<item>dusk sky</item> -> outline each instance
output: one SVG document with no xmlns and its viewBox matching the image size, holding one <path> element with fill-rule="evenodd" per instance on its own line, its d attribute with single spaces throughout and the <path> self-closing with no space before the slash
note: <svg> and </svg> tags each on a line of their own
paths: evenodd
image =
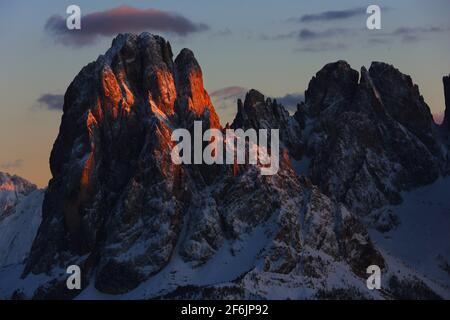
<svg viewBox="0 0 450 320">
<path fill-rule="evenodd" d="M 12 1 L 0 0 L 0 37 L 1 41 L 0 78 L 0 171 L 22 176 L 42 187 L 47 185 L 50 175 L 48 160 L 53 143 L 57 135 L 62 112 L 61 97 L 72 80 L 83 66 L 94 60 L 108 49 L 115 34 L 130 31 L 137 33 L 147 31 L 164 36 L 171 43 L 175 56 L 184 46 L 193 50 L 203 70 L 206 89 L 211 93 L 223 125 L 232 119 L 235 112 L 235 97 L 242 95 L 246 89 L 255 88 L 269 96 L 284 98 L 287 103 L 300 99 L 313 75 L 327 63 L 342 59 L 348 61 L 358 71 L 363 65 L 369 67 L 372 61 L 382 61 L 392 64 L 404 73 L 411 75 L 435 115 L 441 113 L 444 108 L 442 77 L 450 73 L 450 0 L 419 1 L 415 0 L 385 1 L 315 1 L 281 0 L 276 1 L 244 0 L 213 1 L 209 0 L 119 1 Z M 61 21 L 65 22 L 67 5 L 79 5 L 82 11 L 82 36 L 74 37 L 61 27 Z M 367 30 L 366 25 L 367 15 L 364 10 L 370 3 L 382 6 L 382 30 Z"/>
</svg>

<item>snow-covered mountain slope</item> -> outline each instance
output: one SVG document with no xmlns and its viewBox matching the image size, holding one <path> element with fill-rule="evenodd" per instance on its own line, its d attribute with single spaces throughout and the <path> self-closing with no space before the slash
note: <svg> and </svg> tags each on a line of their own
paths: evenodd
<svg viewBox="0 0 450 320">
<path fill-rule="evenodd" d="M 0 172 L 0 268 L 13 264 L 23 263 L 28 255 L 35 236 L 41 222 L 41 211 L 44 191 L 37 189 L 35 185 L 20 177 Z"/>
<path fill-rule="evenodd" d="M 168 298 L 246 298 L 257 299 L 262 298 L 283 299 L 336 298 L 350 299 L 361 298 L 388 299 L 392 298 L 392 284 L 396 285 L 400 288 L 409 288 L 412 293 L 420 287 L 424 296 L 436 294 L 450 300 L 450 277 L 448 263 L 450 256 L 449 226 L 450 220 L 450 200 L 446 196 L 450 186 L 450 178 L 446 178 L 411 192 L 403 194 L 404 202 L 398 206 L 387 206 L 379 211 L 386 211 L 398 216 L 398 226 L 387 232 L 377 231 L 371 217 L 379 217 L 378 211 L 367 217 L 369 233 L 386 261 L 387 269 L 382 275 L 382 291 L 368 291 L 365 285 L 365 278 L 353 275 L 347 264 L 337 261 L 322 251 L 306 246 L 300 255 L 303 262 L 300 267 L 287 275 L 263 271 L 260 252 L 269 243 L 275 222 L 273 218 L 233 243 L 227 241 L 211 260 L 196 269 L 179 255 L 173 256 L 170 262 L 161 272 L 144 282 L 140 286 L 126 294 L 116 295 L 105 294 L 96 289 L 93 282 L 75 298 L 80 299 L 143 299 L 159 297 Z M 41 285 L 52 279 L 45 275 L 33 276 L 23 280 L 19 280 L 23 269 L 22 259 L 30 248 L 32 239 L 39 221 L 43 191 L 38 190 L 31 193 L 17 208 L 19 215 L 13 214 L 0 223 L 0 256 L 3 262 L 0 270 L 0 298 L 10 298 L 15 291 L 30 295 Z M 59 270 L 60 274 L 64 276 L 64 270 Z M 8 246 L 10 250 L 5 254 Z M 404 297 L 411 298 L 411 294 Z"/>
<path fill-rule="evenodd" d="M 33 241 L 41 222 L 42 203 L 44 195 L 44 190 L 35 190 L 26 196 L 23 196 L 11 211 L 9 215 L 0 220 L 0 268 L 15 264 L 21 264 L 28 256 Z"/>
<path fill-rule="evenodd" d="M 44 190 L 36 189 L 36 186 L 22 178 L 4 173 L 0 173 L 0 298 L 10 298 L 12 293 L 20 282 L 20 270 L 22 269 L 31 249 L 32 244 L 41 222 L 42 203 L 44 196 Z M 8 292 L 6 296 L 3 293 Z"/>
<path fill-rule="evenodd" d="M 403 194 L 404 202 L 399 206 L 387 206 L 371 214 L 378 221 L 380 216 L 394 215 L 396 222 L 392 229 L 386 232 L 381 232 L 375 228 L 369 229 L 371 237 L 381 251 L 402 261 L 412 269 L 432 280 L 444 286 L 450 293 L 450 177 L 440 179 L 433 184 Z M 376 221 L 375 226 L 380 222 Z"/>
</svg>

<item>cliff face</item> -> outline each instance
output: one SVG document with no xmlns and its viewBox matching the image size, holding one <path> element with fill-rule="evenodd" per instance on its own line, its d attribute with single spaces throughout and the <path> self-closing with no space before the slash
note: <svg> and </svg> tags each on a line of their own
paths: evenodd
<svg viewBox="0 0 450 320">
<path fill-rule="evenodd" d="M 136 35 L 121 35 L 115 39 L 111 48 L 106 54 L 84 68 L 71 84 L 65 96 L 64 111 L 60 131 L 51 154 L 50 165 L 53 176 L 48 188 L 43 207 L 44 220 L 33 248 L 26 271 L 36 273 L 47 272 L 56 264 L 72 261 L 74 256 L 79 257 L 87 276 L 98 263 L 97 279 L 98 286 L 106 291 L 114 289 L 102 275 L 111 272 L 121 274 L 126 280 L 120 290 L 126 290 L 136 285 L 142 278 L 159 270 L 170 258 L 181 228 L 183 204 L 181 200 L 186 196 L 182 185 L 182 170 L 172 164 L 170 156 L 172 127 L 192 128 L 194 120 L 204 120 L 204 128 L 221 126 L 208 95 L 203 87 L 202 72 L 192 52 L 185 48 L 173 62 L 170 44 L 162 38 L 148 34 Z M 118 256 L 119 252 L 124 253 L 138 243 L 145 244 L 144 253 L 128 257 L 136 266 L 145 267 L 145 272 L 140 272 L 127 266 Z"/>
<path fill-rule="evenodd" d="M 362 68 L 358 82 L 358 72 L 354 70 L 345 62 L 340 61 L 324 67 L 311 81 L 305 95 L 305 102 L 299 109 L 295 117 L 305 122 L 307 129 L 302 132 L 302 138 L 305 145 L 305 158 L 309 159 L 309 173 L 313 182 L 320 186 L 321 190 L 332 197 L 343 202 L 355 213 L 366 214 L 384 205 L 400 203 L 401 199 L 400 192 L 435 181 L 439 174 L 442 160 L 435 128 L 430 111 L 410 77 L 403 74 L 393 67 L 383 63 L 374 62 L 369 70 Z"/>
<path fill-rule="evenodd" d="M 445 100 L 446 109 L 445 110 L 444 124 L 450 129 L 450 74 L 449 76 L 443 77 L 444 90 Z"/>
<path fill-rule="evenodd" d="M 238 113 L 232 126 L 247 128 L 279 128 L 283 146 L 287 148 L 298 172 L 308 175 L 314 184 L 318 185 L 320 190 L 332 198 L 343 203 L 353 212 L 363 216 L 382 206 L 402 203 L 401 192 L 436 181 L 444 166 L 446 156 L 442 152 L 440 139 L 429 108 L 420 94 L 418 87 L 414 84 L 409 76 L 403 74 L 392 66 L 384 63 L 374 62 L 368 71 L 364 66 L 359 73 L 344 61 L 338 61 L 327 65 L 313 77 L 305 93 L 305 102 L 299 105 L 296 114 L 291 117 L 283 107 L 253 90 L 248 93 L 244 104 L 238 102 Z"/>
<path fill-rule="evenodd" d="M 301 133 L 304 128 L 304 124 L 289 115 L 288 111 L 280 104 L 275 100 L 268 98 L 256 90 L 252 89 L 246 95 L 244 103 L 238 99 L 237 112 L 236 116 L 230 128 L 241 128 L 245 130 L 252 128 L 257 130 L 262 129 L 279 129 L 280 138 L 283 144 L 282 147 L 288 148 L 291 156 L 300 157 L 304 148 L 301 142 Z"/>
</svg>

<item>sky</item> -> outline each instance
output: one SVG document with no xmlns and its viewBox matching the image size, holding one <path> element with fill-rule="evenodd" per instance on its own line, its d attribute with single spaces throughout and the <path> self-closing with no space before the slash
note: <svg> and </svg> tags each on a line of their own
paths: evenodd
<svg viewBox="0 0 450 320">
<path fill-rule="evenodd" d="M 193 50 L 203 70 L 205 86 L 212 97 L 223 124 L 232 120 L 236 110 L 236 98 L 244 95 L 246 90 L 254 88 L 269 96 L 278 98 L 290 109 L 300 100 L 310 80 L 326 63 L 344 59 L 357 71 L 363 66 L 369 67 L 372 61 L 382 61 L 392 64 L 404 73 L 411 75 L 434 114 L 440 115 L 444 108 L 442 77 L 450 72 L 450 0 L 400 0 L 396 1 L 318 0 L 314 1 L 284 0 L 240 0 L 212 1 L 208 0 L 90 1 L 81 0 L 61 1 L 0 1 L 0 171 L 19 175 L 44 188 L 51 176 L 48 161 L 51 149 L 58 132 L 62 111 L 62 97 L 67 87 L 83 66 L 94 60 L 108 49 L 115 34 L 122 32 L 138 32 L 147 31 L 161 35 L 171 42 L 175 55 L 185 46 Z M 66 8 L 74 3 L 81 8 L 82 36 L 73 36 L 65 31 Z M 367 30 L 366 25 L 367 14 L 365 10 L 371 3 L 382 7 L 382 30 Z"/>
</svg>

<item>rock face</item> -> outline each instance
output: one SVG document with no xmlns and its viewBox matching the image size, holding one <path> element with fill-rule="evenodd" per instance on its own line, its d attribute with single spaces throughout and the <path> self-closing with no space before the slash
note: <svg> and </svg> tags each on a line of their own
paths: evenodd
<svg viewBox="0 0 450 320">
<path fill-rule="evenodd" d="M 265 239 L 253 263 L 247 266 L 261 272 L 286 274 L 300 271 L 301 259 L 307 259 L 309 252 L 323 251 L 333 259 L 349 265 L 356 275 L 364 274 L 367 262 L 384 266 L 383 259 L 373 246 L 364 228 L 349 211 L 323 194 L 294 172 L 287 153 L 283 154 L 278 175 L 262 177 L 259 166 L 213 166 L 173 165 L 170 156 L 172 130 L 176 128 L 192 129 L 194 120 L 203 120 L 203 128 L 220 128 L 220 123 L 202 81 L 202 72 L 192 52 L 184 48 L 173 62 L 170 46 L 163 38 L 145 33 L 140 35 L 120 35 L 106 54 L 84 68 L 70 85 L 65 95 L 64 112 L 59 134 L 52 151 L 50 162 L 53 177 L 46 192 L 43 208 L 43 220 L 33 245 L 23 275 L 47 273 L 54 279 L 34 292 L 35 298 L 72 297 L 64 288 L 65 276 L 57 272 L 72 264 L 78 264 L 83 271 L 83 286 L 87 287 L 93 277 L 97 289 L 103 293 L 119 294 L 129 292 L 150 277 L 165 270 L 171 261 L 180 259 L 195 269 L 208 263 L 227 246 L 233 247 L 233 255 L 238 255 L 246 236 L 264 229 Z M 282 128 L 283 141 L 292 149 L 300 131 L 298 124 L 276 101 L 266 100 L 259 92 L 251 91 L 240 106 L 233 128 Z"/>
<path fill-rule="evenodd" d="M 286 148 L 289 148 L 291 155 L 296 157 L 300 157 L 303 148 L 300 135 L 304 125 L 289 115 L 287 110 L 275 100 L 273 102 L 270 98 L 265 99 L 264 95 L 253 89 L 246 94 L 244 104 L 239 98 L 238 103 L 238 112 L 231 126 L 233 129 L 240 128 L 246 130 L 252 128 L 257 130 L 262 129 L 273 129 L 275 128 L 280 130 L 280 138 Z"/>
<path fill-rule="evenodd" d="M 306 146 L 306 157 L 310 160 L 309 173 L 313 182 L 326 194 L 344 203 L 352 211 L 359 214 L 365 214 L 386 204 L 396 204 L 402 200 L 399 192 L 432 182 L 438 178 L 442 158 L 435 133 L 435 126 L 429 109 L 410 77 L 403 74 L 393 67 L 383 63 L 374 62 L 368 70 L 362 68 L 358 82 L 358 72 L 354 70 L 343 60 L 324 67 L 311 81 L 305 95 L 305 103 L 298 109 L 295 119 L 306 119 L 306 128 L 302 133 L 303 142 Z"/>
<path fill-rule="evenodd" d="M 59 134 L 51 154 L 50 164 L 53 177 L 48 187 L 43 206 L 43 220 L 24 274 L 48 272 L 56 265 L 63 266 L 70 262 L 78 262 L 88 277 L 96 266 L 96 286 L 105 292 L 122 292 L 133 288 L 145 278 L 161 269 L 168 261 L 173 251 L 182 226 L 183 198 L 190 196 L 183 190 L 183 173 L 180 168 L 173 165 L 170 156 L 172 127 L 190 128 L 195 120 L 204 120 L 204 127 L 220 127 L 220 123 L 202 83 L 202 72 L 192 53 L 185 48 L 173 62 L 170 44 L 162 38 L 144 33 L 139 36 L 131 35 L 119 35 L 106 54 L 84 68 L 70 85 L 65 95 L 64 112 Z"/>
<path fill-rule="evenodd" d="M 268 99 L 254 89 L 247 94 L 244 104 L 238 102 L 238 113 L 231 127 L 254 128 L 279 128 L 281 140 L 288 150 L 293 161 L 302 164 L 301 173 L 306 173 L 322 192 L 336 200 L 344 203 L 351 211 L 360 215 L 364 215 L 387 204 L 397 204 L 401 202 L 401 192 L 435 181 L 439 176 L 445 156 L 441 150 L 436 128 L 429 108 L 424 101 L 418 89 L 409 76 L 403 74 L 390 65 L 374 62 L 368 71 L 363 67 L 360 74 L 344 61 L 339 61 L 327 65 L 313 77 L 305 93 L 305 102 L 299 106 L 294 116 L 290 117 L 284 107 Z"/>
<path fill-rule="evenodd" d="M 22 282 L 34 285 L 14 292 L 14 297 L 37 298 L 72 298 L 77 294 L 88 298 L 93 286 L 102 293 L 144 298 L 164 297 L 169 298 L 270 298 L 274 292 L 287 292 L 283 297 L 301 297 L 298 288 L 308 297 L 384 297 L 381 293 L 367 292 L 365 285 L 366 267 L 374 264 L 391 273 L 399 273 L 395 267 L 387 263 L 371 240 L 359 217 L 385 205 L 400 203 L 400 192 L 432 182 L 439 176 L 444 158 L 429 109 L 410 78 L 389 65 L 377 63 L 359 73 L 343 61 L 326 65 L 311 81 L 304 100 L 293 117 L 278 103 L 255 90 L 249 91 L 244 102 L 240 101 L 231 129 L 279 129 L 281 141 L 280 168 L 276 175 L 261 175 L 261 165 L 175 165 L 171 160 L 172 133 L 177 127 L 194 131 L 194 121 L 202 120 L 204 130 L 211 128 L 223 130 L 208 94 L 204 88 L 201 69 L 191 50 L 183 49 L 174 60 L 170 44 L 160 37 L 144 33 L 140 35 L 119 35 L 107 52 L 81 70 L 66 91 L 61 127 L 51 154 L 50 163 L 52 175 L 42 207 L 42 221 L 22 274 Z M 74 263 L 82 268 L 82 288 L 92 287 L 80 293 L 67 290 L 65 269 Z M 379 213 L 377 222 L 383 232 L 396 226 L 394 215 Z M 41 283 L 36 287 L 34 275 L 46 274 Z M 428 294 L 428 286 L 418 278 L 417 282 Z M 403 276 L 394 285 L 406 280 Z"/>
<path fill-rule="evenodd" d="M 446 146 L 443 151 L 444 155 L 445 163 L 445 173 L 446 175 L 450 174 L 450 75 L 443 78 L 444 89 L 445 101 L 445 106 L 446 104 L 444 119 L 442 126 L 441 125 L 442 131 L 441 129 L 443 139 Z"/>
<path fill-rule="evenodd" d="M 444 124 L 450 129 L 450 74 L 449 76 L 443 77 L 444 90 L 445 98 L 445 103 L 446 107 L 445 112 Z"/>
</svg>

